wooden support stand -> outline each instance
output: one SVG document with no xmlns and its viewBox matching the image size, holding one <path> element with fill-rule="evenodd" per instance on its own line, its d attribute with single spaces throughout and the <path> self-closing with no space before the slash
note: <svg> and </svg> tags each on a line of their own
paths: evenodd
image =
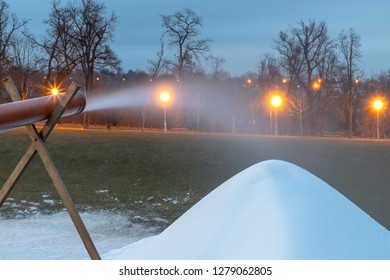
<svg viewBox="0 0 390 280">
<path fill-rule="evenodd" d="M 100 257 L 94 244 L 68 192 L 66 187 L 57 170 L 44 143 L 54 128 L 57 123 L 61 118 L 67 106 L 77 92 L 81 88 L 77 84 L 72 83 L 67 90 L 61 101 L 46 122 L 40 132 L 38 132 L 35 125 L 27 125 L 26 127 L 28 134 L 32 141 L 32 142 L 28 149 L 11 174 L 0 191 L 0 207 L 1 207 L 32 159 L 38 153 L 64 205 L 68 212 L 91 259 L 96 260 L 100 260 Z M 13 82 L 10 78 L 5 78 L 3 83 L 10 96 L 13 101 L 20 101 L 21 99 L 19 92 Z"/>
</svg>

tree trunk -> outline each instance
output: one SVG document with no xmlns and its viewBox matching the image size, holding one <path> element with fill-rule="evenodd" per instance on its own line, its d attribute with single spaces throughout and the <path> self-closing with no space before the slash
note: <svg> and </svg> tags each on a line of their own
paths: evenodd
<svg viewBox="0 0 390 280">
<path fill-rule="evenodd" d="M 145 129 L 146 115 L 146 108 L 145 106 L 141 114 L 142 122 L 142 131 L 143 133 Z"/>
<path fill-rule="evenodd" d="M 300 136 L 303 136 L 303 114 L 301 110 L 299 113 L 299 130 Z"/>
<path fill-rule="evenodd" d="M 352 102 L 350 102 L 349 107 L 349 115 L 348 119 L 349 133 L 349 138 L 352 138 L 353 136 L 353 113 L 352 108 L 353 110 Z"/>
</svg>

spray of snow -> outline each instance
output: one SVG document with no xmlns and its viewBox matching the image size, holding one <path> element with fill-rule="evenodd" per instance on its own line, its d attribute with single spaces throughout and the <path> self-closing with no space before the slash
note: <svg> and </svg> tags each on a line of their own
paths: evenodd
<svg viewBox="0 0 390 280">
<path fill-rule="evenodd" d="M 159 94 L 163 91 L 167 91 L 173 94 L 173 93 L 177 91 L 174 86 L 168 84 L 162 83 L 157 83 L 152 85 L 148 85 L 136 86 L 115 91 L 111 92 L 105 92 L 102 94 L 94 94 L 87 97 L 86 107 L 84 111 L 88 112 L 100 110 L 113 110 L 138 107 L 143 107 L 147 105 L 154 104 L 159 104 Z"/>
<path fill-rule="evenodd" d="M 84 111 L 89 112 L 99 110 L 113 109 L 117 109 L 129 107 L 140 107 L 144 105 L 146 101 L 146 95 L 149 93 L 150 89 L 140 87 L 135 89 L 125 90 L 109 93 L 99 96 L 88 97 L 87 103 L 86 107 Z"/>
</svg>

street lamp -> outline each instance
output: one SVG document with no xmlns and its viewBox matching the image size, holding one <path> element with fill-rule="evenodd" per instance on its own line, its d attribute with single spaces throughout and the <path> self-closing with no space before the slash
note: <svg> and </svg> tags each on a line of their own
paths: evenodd
<svg viewBox="0 0 390 280">
<path fill-rule="evenodd" d="M 315 91 L 319 91 L 321 88 L 322 84 L 322 80 L 323 79 L 319 78 L 315 81 L 314 81 L 312 86 Z"/>
<path fill-rule="evenodd" d="M 164 105 L 164 132 L 167 132 L 167 128 L 166 113 L 166 108 L 168 101 L 169 103 L 170 97 L 171 97 L 169 92 L 165 91 L 164 91 L 160 93 L 160 100 Z"/>
<path fill-rule="evenodd" d="M 379 127 L 379 111 L 383 108 L 384 104 L 384 102 L 380 99 L 378 98 L 373 101 L 373 106 L 377 113 L 377 136 L 378 140 L 380 138 Z"/>
<path fill-rule="evenodd" d="M 277 114 L 277 109 L 282 105 L 283 101 L 282 96 L 278 94 L 275 94 L 271 96 L 270 102 L 272 107 L 274 107 L 275 111 L 275 136 L 278 135 L 278 131 Z"/>
<path fill-rule="evenodd" d="M 57 88 L 52 88 L 51 90 L 51 94 L 54 95 L 58 95 L 59 91 Z"/>
</svg>

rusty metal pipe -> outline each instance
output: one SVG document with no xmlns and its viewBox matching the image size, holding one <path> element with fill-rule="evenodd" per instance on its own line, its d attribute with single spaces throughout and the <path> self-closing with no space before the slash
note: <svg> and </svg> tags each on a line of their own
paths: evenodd
<svg viewBox="0 0 390 280">
<path fill-rule="evenodd" d="M 61 100 L 63 93 L 59 94 L 35 98 L 2 104 L 0 104 L 0 131 L 8 130 L 23 126 L 28 125 L 47 120 Z M 86 103 L 85 97 L 82 92 L 78 91 L 68 105 L 63 116 L 67 116 L 79 114 L 85 109 Z"/>
</svg>

